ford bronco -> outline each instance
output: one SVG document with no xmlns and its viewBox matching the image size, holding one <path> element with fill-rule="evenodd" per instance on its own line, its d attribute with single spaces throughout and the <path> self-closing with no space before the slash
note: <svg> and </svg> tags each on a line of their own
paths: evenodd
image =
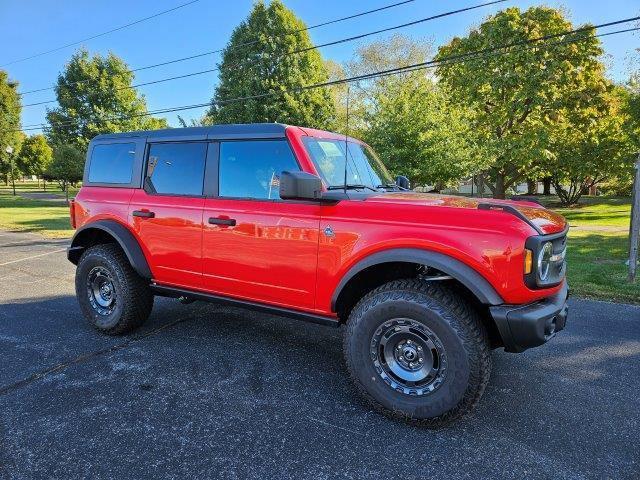
<svg viewBox="0 0 640 480">
<path fill-rule="evenodd" d="M 567 223 L 562 217 L 533 202 L 491 200 L 411 192 L 404 176 L 393 180 L 372 149 L 359 140 L 319 130 L 276 124 L 250 124 L 187 128 L 99 135 L 89 144 L 82 188 L 70 206 L 71 223 L 76 230 L 67 258 L 77 266 L 75 285 L 80 308 L 90 323 L 105 334 L 123 334 L 140 326 L 150 315 L 155 295 L 220 302 L 336 327 L 344 325 L 343 347 L 347 370 L 364 398 L 375 408 L 388 415 L 426 426 L 443 426 L 475 408 L 490 378 L 492 348 L 514 353 L 543 344 L 564 327 L 567 314 L 565 268 Z"/>
</svg>

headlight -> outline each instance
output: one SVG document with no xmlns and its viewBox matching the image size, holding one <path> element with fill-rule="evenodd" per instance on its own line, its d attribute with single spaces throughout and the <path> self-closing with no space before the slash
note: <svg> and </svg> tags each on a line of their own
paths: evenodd
<svg viewBox="0 0 640 480">
<path fill-rule="evenodd" d="M 544 282 L 548 279 L 550 270 L 551 262 L 551 258 L 553 254 L 553 246 L 551 242 L 546 242 L 542 247 L 539 252 L 537 262 L 537 272 L 540 280 Z"/>
</svg>

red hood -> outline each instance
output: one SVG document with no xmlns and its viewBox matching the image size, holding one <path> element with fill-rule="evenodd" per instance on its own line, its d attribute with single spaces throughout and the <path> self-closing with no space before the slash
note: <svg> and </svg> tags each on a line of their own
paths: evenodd
<svg viewBox="0 0 640 480">
<path fill-rule="evenodd" d="M 481 199 L 450 195 L 444 195 L 424 193 L 398 192 L 391 192 L 370 197 L 367 201 L 398 203 L 436 207 L 448 207 L 455 208 L 478 209 L 479 203 L 493 205 L 498 209 L 503 205 L 513 207 L 545 234 L 558 233 L 566 228 L 566 220 L 562 216 L 549 210 L 534 202 L 490 199 Z"/>
</svg>

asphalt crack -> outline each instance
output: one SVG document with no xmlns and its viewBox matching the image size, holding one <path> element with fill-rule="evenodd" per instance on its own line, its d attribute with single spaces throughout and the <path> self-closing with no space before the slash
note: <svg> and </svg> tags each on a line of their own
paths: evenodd
<svg viewBox="0 0 640 480">
<path fill-rule="evenodd" d="M 103 355 L 107 355 L 124 349 L 147 338 L 156 335 L 165 330 L 191 319 L 196 318 L 193 314 L 180 318 L 118 344 L 102 349 L 83 354 L 64 362 L 32 374 L 11 384 L 0 387 L 0 397 L 9 393 L 29 385 L 50 375 L 64 370 L 69 367 L 92 359 Z"/>
</svg>

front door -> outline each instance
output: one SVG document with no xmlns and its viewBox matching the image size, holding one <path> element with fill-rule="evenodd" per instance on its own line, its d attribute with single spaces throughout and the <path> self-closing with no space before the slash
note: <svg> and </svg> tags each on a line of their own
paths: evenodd
<svg viewBox="0 0 640 480">
<path fill-rule="evenodd" d="M 155 282 L 189 288 L 202 288 L 202 216 L 204 204 L 203 188 L 205 165 L 208 144 L 204 142 L 172 142 L 150 144 L 147 149 L 143 189 L 136 190 L 130 202 L 129 214 L 134 230 L 141 239 L 141 244 L 148 258 Z"/>
<path fill-rule="evenodd" d="M 206 180 L 218 183 L 213 189 L 218 195 L 205 200 L 203 219 L 203 286 L 211 292 L 257 302 L 303 309 L 314 309 L 320 209 L 319 205 L 311 202 L 284 201 L 279 198 L 279 176 L 282 171 L 296 171 L 300 169 L 287 140 L 272 140 L 224 141 L 210 146 L 219 146 L 218 177 Z"/>
</svg>

